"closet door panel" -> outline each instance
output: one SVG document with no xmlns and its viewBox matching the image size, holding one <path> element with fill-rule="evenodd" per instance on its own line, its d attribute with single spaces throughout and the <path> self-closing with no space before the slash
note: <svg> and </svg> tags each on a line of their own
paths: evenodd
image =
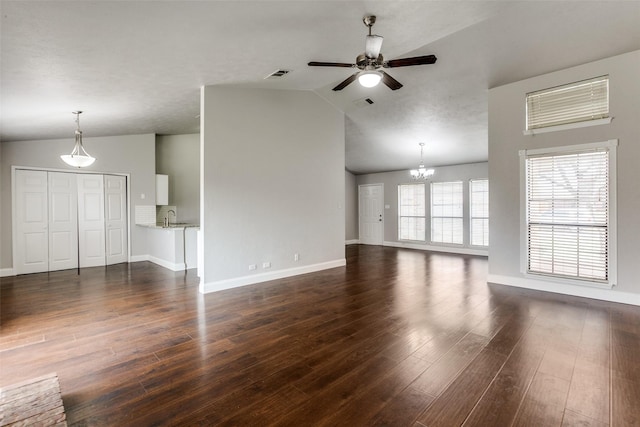
<svg viewBox="0 0 640 427">
<path fill-rule="evenodd" d="M 105 208 L 106 240 L 106 261 L 107 265 L 124 262 L 128 262 L 127 223 L 126 188 L 126 177 L 122 176 L 105 175 Z"/>
<path fill-rule="evenodd" d="M 80 260 L 80 267 L 100 266 L 105 265 L 105 233 L 104 210 L 104 184 L 103 175 L 83 174 L 77 175 L 78 183 L 78 220 Z"/>
<path fill-rule="evenodd" d="M 20 274 L 48 271 L 49 250 L 48 241 L 48 212 L 47 171 L 16 170 L 14 175 L 15 181 L 15 225 L 14 258 L 13 262 L 15 273 Z"/>
<path fill-rule="evenodd" d="M 51 271 L 74 268 L 78 267 L 78 249 L 77 196 L 76 174 L 68 173 L 48 172 L 49 213 L 49 270 Z"/>
</svg>

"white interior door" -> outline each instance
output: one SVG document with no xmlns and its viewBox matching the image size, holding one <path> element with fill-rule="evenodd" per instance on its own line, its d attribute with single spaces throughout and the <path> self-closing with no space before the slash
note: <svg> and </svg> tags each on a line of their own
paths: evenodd
<svg viewBox="0 0 640 427">
<path fill-rule="evenodd" d="M 76 174 L 70 173 L 48 172 L 48 199 L 49 239 L 48 243 L 49 251 L 49 271 L 77 268 L 78 264 L 78 248 L 77 195 Z"/>
<path fill-rule="evenodd" d="M 104 175 L 105 195 L 105 213 L 106 235 L 106 264 L 109 265 L 128 261 L 127 228 L 126 185 L 126 177 L 122 176 Z"/>
<path fill-rule="evenodd" d="M 105 265 L 105 241 L 104 200 L 104 182 L 103 175 L 85 174 L 77 174 L 78 196 L 78 221 L 80 260 L 80 267 L 100 266 Z"/>
<path fill-rule="evenodd" d="M 383 193 L 383 184 L 376 184 L 374 185 L 359 185 L 359 242 L 365 244 L 378 245 L 382 245 L 383 241 L 383 210 L 384 206 Z"/>
<path fill-rule="evenodd" d="M 15 170 L 15 218 L 14 222 L 16 229 L 14 247 L 14 266 L 15 274 L 23 274 L 48 271 L 49 266 L 48 225 L 48 210 L 47 171 Z"/>
</svg>

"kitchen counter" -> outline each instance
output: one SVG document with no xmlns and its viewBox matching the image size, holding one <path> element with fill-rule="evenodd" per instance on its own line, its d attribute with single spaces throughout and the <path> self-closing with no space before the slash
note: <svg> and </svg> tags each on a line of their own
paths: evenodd
<svg viewBox="0 0 640 427">
<path fill-rule="evenodd" d="M 187 228 L 199 228 L 199 224 L 191 223 L 172 223 L 166 227 L 161 223 L 146 223 L 142 224 L 136 224 L 136 225 L 148 228 L 159 229 L 168 229 L 166 230 L 172 229 L 181 230 Z"/>
<path fill-rule="evenodd" d="M 164 227 L 162 223 L 145 223 L 136 225 L 148 228 L 147 239 L 148 260 L 154 263 L 170 269 L 174 271 L 197 268 L 197 244 L 199 229 L 199 225 L 192 223 L 173 223 L 168 227 Z"/>
</svg>

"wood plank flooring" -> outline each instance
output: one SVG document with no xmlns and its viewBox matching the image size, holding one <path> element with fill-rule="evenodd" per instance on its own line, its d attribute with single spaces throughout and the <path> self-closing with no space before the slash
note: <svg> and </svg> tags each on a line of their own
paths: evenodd
<svg viewBox="0 0 640 427">
<path fill-rule="evenodd" d="M 362 426 L 640 426 L 640 308 L 631 306 L 486 284 L 487 262 L 486 258 L 351 244 L 346 250 L 346 267 L 205 295 L 199 294 L 194 269 L 185 276 L 145 262 L 82 270 L 78 277 L 75 270 L 1 278 L 0 387 L 57 372 L 69 426 L 219 425 Z"/>
</svg>

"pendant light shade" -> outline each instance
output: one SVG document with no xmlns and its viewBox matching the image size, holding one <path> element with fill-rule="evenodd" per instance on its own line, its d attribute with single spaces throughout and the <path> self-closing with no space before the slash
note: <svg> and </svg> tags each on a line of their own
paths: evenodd
<svg viewBox="0 0 640 427">
<path fill-rule="evenodd" d="M 68 155 L 60 155 L 61 159 L 70 166 L 80 168 L 89 166 L 94 163 L 96 159 L 87 153 L 83 146 L 82 137 L 82 132 L 80 129 L 79 120 L 79 116 L 83 111 L 76 111 L 72 113 L 76 115 L 77 128 L 75 132 L 75 145 L 73 151 Z"/>
</svg>

